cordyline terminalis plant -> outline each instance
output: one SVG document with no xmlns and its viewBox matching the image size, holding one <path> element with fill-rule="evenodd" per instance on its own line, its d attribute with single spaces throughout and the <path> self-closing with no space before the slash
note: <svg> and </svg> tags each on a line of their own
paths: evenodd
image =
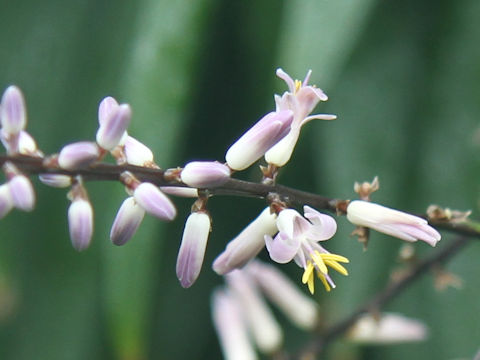
<svg viewBox="0 0 480 360">
<path fill-rule="evenodd" d="M 0 188 L 0 219 L 14 208 L 30 212 L 35 206 L 35 193 L 29 176 L 38 175 L 41 182 L 49 186 L 69 189 L 68 225 L 72 246 L 79 251 L 87 249 L 92 238 L 94 214 L 85 184 L 91 181 L 118 181 L 124 185 L 127 196 L 114 219 L 110 234 L 112 244 L 123 245 L 132 238 L 147 213 L 164 221 L 172 221 L 178 213 L 170 197 L 190 197 L 196 199 L 186 221 L 177 261 L 176 273 L 181 285 L 187 289 L 195 282 L 201 270 L 211 226 L 207 203 L 210 198 L 219 195 L 259 197 L 267 202 L 266 207 L 239 235 L 229 242 L 213 263 L 213 271 L 225 277 L 225 286 L 215 290 L 212 296 L 212 315 L 225 357 L 231 359 L 256 359 L 254 347 L 265 353 L 278 354 L 282 341 L 282 332 L 266 304 L 263 295 L 280 308 L 292 322 L 301 328 L 313 331 L 318 326 L 316 304 L 276 268 L 254 259 L 265 246 L 272 261 L 282 264 L 294 261 L 302 270 L 301 281 L 313 295 L 316 277 L 327 292 L 336 287 L 335 280 L 337 273 L 348 276 L 348 258 L 329 252 L 324 244 L 335 236 L 337 228 L 336 218 L 321 211 L 338 216 L 344 215 L 356 227 L 354 231 L 366 248 L 370 229 L 410 242 L 422 241 L 433 247 L 442 239 L 436 228 L 442 228 L 466 235 L 479 235 L 476 227 L 467 214 L 431 206 L 425 216 L 417 216 L 370 202 L 370 195 L 379 188 L 378 178 L 371 183 L 354 184 L 360 199 L 352 201 L 330 198 L 282 186 L 277 183 L 278 171 L 288 163 L 304 125 L 312 120 L 334 120 L 337 116 L 326 114 L 311 114 L 317 104 L 328 99 L 322 90 L 309 84 L 311 70 L 302 81 L 294 80 L 281 69 L 275 73 L 287 84 L 288 90 L 281 95 L 275 95 L 275 110 L 266 114 L 249 129 L 227 150 L 224 161 L 196 161 L 177 168 L 163 169 L 155 163 L 152 151 L 126 131 L 133 115 L 129 104 L 119 104 L 113 97 L 106 97 L 100 103 L 98 111 L 98 129 L 95 140 L 78 142 L 64 146 L 58 154 L 44 155 L 26 129 L 27 120 L 25 100 L 20 89 L 15 86 L 7 87 L 0 103 L 1 139 L 7 153 L 0 158 L 6 181 Z M 423 324 L 395 314 L 378 315 L 369 319 L 367 313 L 379 311 L 381 306 L 421 273 L 442 261 L 457 249 L 457 245 L 414 267 L 410 273 L 394 282 L 343 321 L 318 334 L 314 341 L 304 347 L 304 353 L 321 353 L 329 341 L 348 331 L 351 338 L 366 342 L 391 342 L 423 339 L 426 333 Z M 263 157 L 267 165 L 260 166 L 262 178 L 258 183 L 235 179 L 235 173 L 249 168 Z"/>
</svg>

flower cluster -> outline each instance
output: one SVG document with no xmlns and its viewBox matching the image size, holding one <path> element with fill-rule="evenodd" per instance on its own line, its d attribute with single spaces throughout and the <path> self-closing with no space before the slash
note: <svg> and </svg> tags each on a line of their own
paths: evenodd
<svg viewBox="0 0 480 360">
<path fill-rule="evenodd" d="M 279 68 L 276 75 L 287 84 L 288 90 L 281 95 L 275 95 L 275 109 L 265 115 L 226 150 L 225 163 L 214 161 L 192 161 L 183 167 L 163 170 L 155 163 L 153 153 L 147 146 L 128 134 L 127 130 L 132 117 L 132 110 L 128 104 L 120 104 L 112 97 L 106 97 L 100 102 L 98 110 L 98 128 L 94 141 L 81 141 L 65 145 L 58 154 L 46 156 L 39 150 L 32 136 L 25 131 L 27 121 L 25 101 L 20 90 L 13 85 L 6 89 L 1 101 L 1 125 L 0 138 L 10 157 L 25 156 L 41 160 L 45 171 L 38 176 L 45 185 L 62 188 L 70 187 L 68 217 L 70 237 L 74 248 L 80 252 L 90 245 L 93 231 L 93 210 L 85 185 L 84 170 L 95 169 L 108 154 L 122 170 L 117 177 L 124 186 L 128 196 L 123 202 L 113 222 L 109 237 L 114 245 L 123 245 L 133 237 L 146 213 L 165 221 L 172 221 L 176 216 L 176 208 L 167 195 L 197 198 L 186 221 L 177 261 L 176 272 L 182 287 L 189 287 L 195 282 L 200 273 L 212 224 L 207 205 L 211 190 L 227 186 L 234 173 L 248 168 L 263 156 L 268 167 L 262 167 L 263 177 L 262 183 L 274 186 L 279 169 L 289 161 L 304 125 L 313 119 L 332 120 L 337 116 L 326 114 L 311 114 L 318 103 L 328 99 L 322 90 L 309 84 L 311 70 L 303 81 L 295 80 Z M 213 263 L 213 270 L 222 276 L 245 266 L 265 247 L 273 261 L 284 264 L 293 260 L 303 271 L 302 281 L 313 294 L 315 276 L 319 278 L 327 291 L 335 287 L 329 268 L 348 276 L 347 270 L 342 264 L 349 262 L 347 258 L 330 252 L 320 244 L 333 237 L 338 227 L 334 218 L 305 205 L 301 214 L 289 203 L 289 199 L 274 193 L 267 196 L 268 206 L 240 234 L 227 244 L 225 249 Z M 362 228 L 367 227 L 409 241 L 423 240 L 434 247 L 441 236 L 423 219 L 369 202 L 369 195 L 378 188 L 378 181 L 355 186 L 362 200 L 347 202 L 344 212 L 350 222 Z M 22 172 L 13 161 L 6 161 L 2 166 L 8 182 L 0 186 L 0 217 L 5 216 L 13 207 L 26 211 L 34 209 L 35 195 L 27 173 Z M 135 173 L 135 168 L 153 170 L 159 177 L 152 182 Z"/>
</svg>

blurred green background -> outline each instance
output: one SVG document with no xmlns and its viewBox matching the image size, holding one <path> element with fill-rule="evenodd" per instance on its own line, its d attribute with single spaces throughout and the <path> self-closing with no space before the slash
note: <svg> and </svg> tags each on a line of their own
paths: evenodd
<svg viewBox="0 0 480 360">
<path fill-rule="evenodd" d="M 293 158 L 281 174 L 280 183 L 335 197 L 354 198 L 353 183 L 379 176 L 382 187 L 373 200 L 414 212 L 423 212 L 430 203 L 478 212 L 480 161 L 480 25 L 480 2 L 476 0 L 445 1 L 306 0 L 290 1 L 266 0 L 261 1 L 61 0 L 0 0 L 0 88 L 17 83 L 24 91 L 28 104 L 29 130 L 46 153 L 56 152 L 63 144 L 80 139 L 92 139 L 97 127 L 96 111 L 100 99 L 108 94 L 133 105 L 134 115 L 130 133 L 152 147 L 162 167 L 174 167 L 195 159 L 223 159 L 226 148 L 259 117 L 273 108 L 273 93 L 283 93 L 286 85 L 275 77 L 275 68 L 281 67 L 300 80 L 310 67 L 313 71 L 312 82 L 325 90 L 331 99 L 316 110 L 338 114 L 337 122 L 312 122 L 303 133 Z M 209 266 L 228 241 L 265 206 L 256 199 L 213 198 L 209 203 L 214 223 L 202 275 L 192 289 L 182 290 L 175 277 L 176 254 L 191 201 L 178 200 L 179 217 L 168 225 L 147 217 L 133 240 L 123 247 L 114 247 L 108 239 L 109 228 L 125 194 L 120 184 L 97 183 L 88 186 L 95 209 L 96 232 L 91 249 L 78 255 L 72 248 L 68 237 L 65 191 L 47 188 L 37 182 L 38 205 L 32 214 L 14 212 L 0 222 L 0 359 L 129 359 L 218 359 L 222 357 L 210 320 L 209 293 L 221 280 Z M 355 347 L 339 340 L 331 350 L 329 359 L 471 359 L 480 346 L 479 243 L 473 243 L 450 263 L 447 268 L 464 279 L 463 289 L 435 292 L 431 276 L 424 277 L 386 308 L 426 321 L 431 330 L 427 342 L 386 347 Z M 328 243 L 329 250 L 350 257 L 349 278 L 337 278 L 337 289 L 330 294 L 320 291 L 315 295 L 326 321 L 338 320 L 387 282 L 402 242 L 376 233 L 366 253 L 350 234 L 353 227 L 340 218 L 338 235 Z M 291 327 L 279 313 L 285 330 L 288 349 L 297 349 L 309 336 Z M 291 264 L 282 267 L 295 281 L 301 277 L 300 269 Z M 433 252 L 425 243 L 415 245 L 421 256 Z M 244 177 L 257 180 L 258 172 L 253 168 Z M 443 244 L 452 238 L 445 233 Z"/>
</svg>

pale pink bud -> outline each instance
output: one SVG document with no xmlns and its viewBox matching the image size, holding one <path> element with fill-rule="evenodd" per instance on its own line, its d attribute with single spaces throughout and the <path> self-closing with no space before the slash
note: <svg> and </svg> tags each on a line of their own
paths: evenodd
<svg viewBox="0 0 480 360">
<path fill-rule="evenodd" d="M 201 212 L 191 213 L 186 222 L 181 244 L 177 259 L 176 270 L 177 277 L 184 288 L 190 287 L 198 277 L 202 266 L 211 224 L 209 215 Z"/>
<path fill-rule="evenodd" d="M 243 267 L 246 263 L 252 259 L 262 250 L 265 245 L 264 236 L 267 235 L 273 236 L 277 232 L 276 219 L 276 215 L 270 213 L 270 208 L 266 207 L 256 219 L 252 222 L 235 238 L 228 243 L 226 248 L 215 260 L 213 264 L 214 271 L 221 275 L 225 274 L 237 268 Z"/>
<path fill-rule="evenodd" d="M 42 155 L 41 151 L 39 151 L 36 143 L 33 137 L 27 132 L 22 130 L 19 134 L 18 141 L 18 151 L 20 154 L 29 155 Z"/>
<path fill-rule="evenodd" d="M 250 329 L 252 337 L 260 350 L 265 353 L 271 353 L 279 348 L 282 342 L 283 338 L 282 332 L 279 325 L 275 319 L 271 311 L 264 300 L 260 295 L 254 283 L 243 271 L 236 270 L 228 274 L 226 278 L 238 299 L 239 299 Z"/>
<path fill-rule="evenodd" d="M 241 307 L 237 300 L 230 292 L 222 290 L 215 290 L 211 299 L 212 315 L 213 323 L 219 339 L 224 359 L 229 360 L 256 360 L 257 356 L 249 339 L 247 326 L 245 322 Z"/>
<path fill-rule="evenodd" d="M 136 203 L 133 197 L 128 197 L 122 204 L 117 214 L 110 232 L 110 240 L 116 245 L 123 245 L 134 235 L 142 221 L 145 213 L 145 210 Z"/>
<path fill-rule="evenodd" d="M 181 173 L 181 178 L 182 182 L 191 187 L 196 188 L 202 188 L 217 187 L 226 183 L 230 178 L 230 174 L 231 172 L 228 166 L 214 161 L 197 161 L 188 163 L 183 169 Z"/>
<path fill-rule="evenodd" d="M 98 160 L 100 155 L 100 151 L 98 147 L 95 143 L 91 142 L 84 141 L 70 144 L 62 148 L 58 157 L 58 163 L 60 167 L 64 169 L 73 170 L 86 167 L 92 163 Z"/>
<path fill-rule="evenodd" d="M 26 124 L 26 110 L 25 101 L 22 92 L 18 87 L 12 85 L 7 88 L 3 94 L 0 107 L 1 110 L 0 115 L 2 128 L 9 134 L 15 135 L 25 128 Z"/>
<path fill-rule="evenodd" d="M 98 112 L 98 118 L 99 124 L 100 126 L 104 124 L 111 116 L 118 107 L 119 105 L 117 101 L 112 97 L 108 96 L 109 97 L 106 97 L 100 102 Z"/>
<path fill-rule="evenodd" d="M 293 119 L 293 112 L 289 110 L 274 112 L 268 113 L 234 143 L 228 150 L 226 154 L 226 160 L 229 167 L 235 170 L 242 170 L 248 167 L 264 155 L 266 151 L 283 138 L 288 132 Z"/>
<path fill-rule="evenodd" d="M 0 185 L 0 219 L 7 215 L 9 212 L 13 207 L 14 206 L 11 194 L 9 185 L 7 184 L 2 184 L 4 185 Z"/>
<path fill-rule="evenodd" d="M 301 328 L 307 330 L 312 329 L 317 324 L 318 316 L 318 308 L 317 303 L 307 296 L 285 275 L 274 266 L 254 260 L 245 267 L 245 270 L 255 279 L 269 299 L 296 325 Z"/>
<path fill-rule="evenodd" d="M 393 313 L 383 313 L 380 318 L 369 315 L 364 315 L 360 317 L 347 334 L 348 339 L 357 343 L 374 345 L 385 344 L 396 344 L 400 343 L 422 341 L 427 338 L 428 330 L 425 324 L 419 320 L 408 318 L 402 315 Z"/>
<path fill-rule="evenodd" d="M 113 150 L 121 141 L 124 136 L 131 119 L 132 114 L 130 106 L 127 104 L 122 104 L 113 110 L 111 115 L 100 126 L 97 132 L 96 136 L 96 140 L 99 145 L 103 148 L 107 150 Z"/>
<path fill-rule="evenodd" d="M 131 136 L 127 136 L 124 146 L 124 151 L 126 158 L 126 163 L 138 166 L 143 166 L 150 163 L 153 163 L 154 157 L 152 151 L 145 145 Z"/>
<path fill-rule="evenodd" d="M 133 195 L 136 201 L 145 211 L 154 216 L 158 218 L 163 220 L 170 221 L 174 219 L 176 215 L 176 208 L 168 197 L 159 190 L 160 189 L 151 183 L 145 182 L 137 186 L 135 190 Z"/>
<path fill-rule="evenodd" d="M 40 174 L 39 176 L 39 180 L 44 184 L 48 186 L 59 188 L 63 188 L 68 187 L 72 185 L 72 179 L 71 177 L 67 175 L 57 174 Z"/>
<path fill-rule="evenodd" d="M 184 187 L 168 186 L 161 186 L 160 189 L 164 193 L 180 197 L 191 198 L 197 198 L 198 196 L 198 190 L 195 188 Z"/>
<path fill-rule="evenodd" d="M 347 208 L 347 219 L 352 223 L 356 225 L 371 228 L 375 230 L 410 242 L 414 242 L 418 240 L 424 241 L 433 246 L 441 239 L 441 235 L 436 230 L 430 226 L 426 220 L 403 212 L 385 207 L 378 204 L 360 200 L 351 201 Z"/>
<path fill-rule="evenodd" d="M 12 200 L 14 206 L 19 209 L 25 211 L 32 211 L 34 207 L 35 203 L 35 193 L 32 185 L 30 181 L 26 176 L 22 175 L 15 175 L 8 183 L 8 185 L 10 192 Z"/>
<path fill-rule="evenodd" d="M 75 198 L 72 202 L 68 210 L 68 219 L 70 236 L 73 247 L 78 251 L 85 250 L 89 245 L 92 237 L 93 229 L 93 210 L 89 201 L 81 198 Z"/>
</svg>

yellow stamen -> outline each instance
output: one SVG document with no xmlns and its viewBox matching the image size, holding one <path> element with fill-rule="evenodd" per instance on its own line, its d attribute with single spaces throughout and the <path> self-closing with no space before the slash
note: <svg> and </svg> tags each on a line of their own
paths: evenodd
<svg viewBox="0 0 480 360">
<path fill-rule="evenodd" d="M 330 284 L 329 284 L 324 275 L 319 272 L 317 272 L 317 276 L 321 281 L 325 288 L 327 292 L 330 292 L 331 290 Z"/>
<path fill-rule="evenodd" d="M 349 263 L 349 259 L 340 255 L 328 253 L 326 254 L 321 254 L 322 258 L 325 260 L 332 260 L 338 262 Z"/>
<path fill-rule="evenodd" d="M 295 80 L 295 93 L 299 91 L 298 90 L 302 87 L 302 82 L 299 80 Z"/>
<path fill-rule="evenodd" d="M 348 274 L 348 272 L 345 267 L 344 267 L 335 261 L 327 260 L 324 259 L 325 264 L 329 266 L 343 275 L 347 276 Z"/>
<path fill-rule="evenodd" d="M 309 277 L 307 285 L 309 290 L 312 295 L 314 294 L 314 276 L 313 272 L 312 272 L 310 277 Z"/>
<path fill-rule="evenodd" d="M 302 283 L 305 284 L 307 283 L 309 279 L 313 274 L 314 267 L 312 263 L 309 261 L 307 264 L 307 268 L 306 268 L 302 277 Z"/>
<path fill-rule="evenodd" d="M 319 251 L 315 250 L 312 254 L 311 252 L 311 257 L 320 272 L 327 274 L 328 272 L 327 266 L 325 264 Z"/>
</svg>

